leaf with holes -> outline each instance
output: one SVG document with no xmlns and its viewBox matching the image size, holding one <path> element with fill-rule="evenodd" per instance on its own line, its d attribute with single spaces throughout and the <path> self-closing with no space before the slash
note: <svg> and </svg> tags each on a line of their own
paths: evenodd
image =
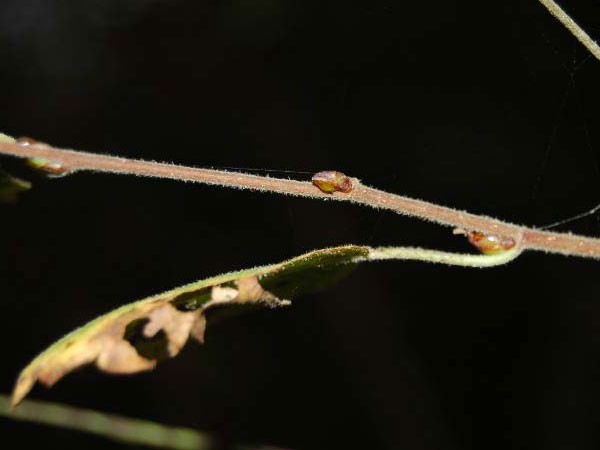
<svg viewBox="0 0 600 450">
<path fill-rule="evenodd" d="M 366 257 L 370 251 L 368 247 L 350 245 L 313 251 L 281 263 L 230 273 L 183 286 L 121 307 L 92 321 L 62 338 L 39 355 L 21 372 L 13 391 L 11 404 L 15 406 L 24 398 L 37 381 L 47 386 L 51 386 L 72 370 L 89 363 L 95 363 L 98 368 L 108 373 L 133 373 L 152 369 L 161 358 L 176 356 L 191 336 L 202 343 L 207 320 L 206 311 L 214 311 L 209 320 L 258 307 L 278 307 L 290 304 L 288 300 L 301 294 L 319 289 L 336 282 L 349 273 L 356 265 L 356 260 Z"/>
</svg>

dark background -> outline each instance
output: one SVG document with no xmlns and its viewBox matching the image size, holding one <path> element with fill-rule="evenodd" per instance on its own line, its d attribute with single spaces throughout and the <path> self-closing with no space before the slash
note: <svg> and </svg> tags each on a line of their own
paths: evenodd
<svg viewBox="0 0 600 450">
<path fill-rule="evenodd" d="M 205 167 L 235 167 L 305 171 L 336 169 L 386 190 L 527 225 L 542 225 L 589 209 L 600 201 L 599 142 L 600 65 L 536 0 L 395 2 L 377 1 L 206 0 L 202 1 L 116 0 L 43 1 L 3 0 L 0 7 L 0 131 L 15 136 L 29 136 L 60 146 Z M 507 267 L 479 270 L 444 267 L 415 262 L 388 262 L 363 265 L 352 276 L 328 291 L 300 298 L 287 310 L 256 312 L 210 328 L 205 347 L 190 342 L 179 357 L 162 363 L 155 371 L 134 376 L 109 376 L 88 368 L 69 375 L 51 390 L 36 387 L 30 396 L 213 432 L 231 442 L 260 443 L 289 448 L 448 449 L 596 449 L 600 443 L 600 298 L 597 293 L 599 262 L 529 252 Z M 280 261 L 312 249 L 342 244 L 407 245 L 471 252 L 466 242 L 445 228 L 392 214 L 355 206 L 150 179 L 85 173 L 49 181 L 28 173 L 14 160 L 1 158 L 0 165 L 34 181 L 34 187 L 18 204 L 0 208 L 2 339 L 1 390 L 8 393 L 19 371 L 33 356 L 63 334 L 118 305 L 198 279 L 236 269 Z M 122 448 L 111 441 L 73 432 L 0 420 L 3 439 L 17 438 L 22 449 L 42 441 L 55 447 Z M 563 3 L 593 36 L 600 37 L 600 3 L 568 0 Z M 562 227 L 592 237 L 600 234 L 596 216 Z"/>
</svg>

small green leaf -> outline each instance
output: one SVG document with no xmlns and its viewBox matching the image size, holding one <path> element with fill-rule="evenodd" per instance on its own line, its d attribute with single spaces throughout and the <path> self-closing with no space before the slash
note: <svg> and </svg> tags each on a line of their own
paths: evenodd
<svg viewBox="0 0 600 450">
<path fill-rule="evenodd" d="M 32 187 L 31 183 L 25 180 L 14 177 L 8 173 L 1 169 L 0 170 L 0 203 L 15 203 L 18 199 L 20 194 L 27 191 Z"/>
</svg>

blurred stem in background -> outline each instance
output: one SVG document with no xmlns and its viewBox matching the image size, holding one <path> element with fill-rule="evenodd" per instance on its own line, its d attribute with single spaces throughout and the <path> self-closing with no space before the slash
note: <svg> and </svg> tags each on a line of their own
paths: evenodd
<svg viewBox="0 0 600 450">
<path fill-rule="evenodd" d="M 9 408 L 10 402 L 8 396 L 0 395 L 0 415 L 15 420 L 24 421 L 70 429 L 94 434 L 123 443 L 181 450 L 213 450 L 217 448 L 217 441 L 208 434 L 188 428 L 167 426 L 162 424 L 146 420 L 134 419 L 56 403 L 27 400 L 14 409 Z"/>
</svg>

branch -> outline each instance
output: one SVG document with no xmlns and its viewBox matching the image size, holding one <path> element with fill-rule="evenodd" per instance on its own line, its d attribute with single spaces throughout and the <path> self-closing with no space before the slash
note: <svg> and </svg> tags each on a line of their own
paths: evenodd
<svg viewBox="0 0 600 450">
<path fill-rule="evenodd" d="M 443 225 L 512 239 L 520 250 L 536 250 L 592 258 L 600 258 L 600 239 L 586 237 L 578 235 L 537 230 L 458 210 L 378 190 L 364 185 L 356 178 L 351 179 L 353 188 L 348 192 L 335 191 L 330 193 L 323 192 L 311 182 L 267 177 L 227 171 L 195 168 L 141 160 L 136 160 L 106 155 L 55 148 L 43 143 L 17 144 L 14 139 L 0 134 L 0 153 L 23 158 L 36 158 L 66 172 L 87 171 L 104 172 L 162 178 L 202 183 L 206 184 L 290 195 L 323 200 L 346 201 L 361 205 L 390 210 L 400 214 L 411 216 Z"/>
<path fill-rule="evenodd" d="M 590 52 L 594 56 L 600 61 L 600 48 L 596 42 L 561 8 L 554 0 L 539 0 L 541 4 L 547 8 L 549 12 L 567 28 Z"/>
</svg>

